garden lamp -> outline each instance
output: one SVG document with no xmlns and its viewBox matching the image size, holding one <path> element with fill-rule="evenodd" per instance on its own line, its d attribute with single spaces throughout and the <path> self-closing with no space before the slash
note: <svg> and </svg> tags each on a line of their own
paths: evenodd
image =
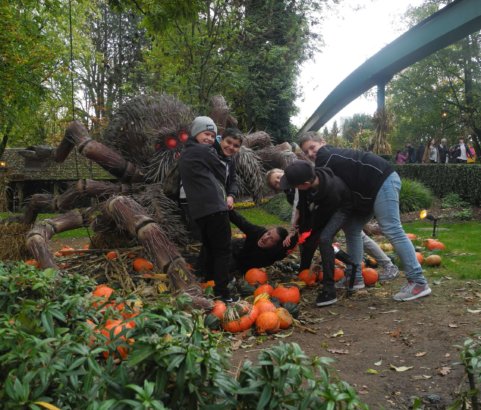
<svg viewBox="0 0 481 410">
<path fill-rule="evenodd" d="M 433 222 L 433 230 L 432 237 L 435 238 L 436 236 L 436 231 L 437 223 L 440 218 L 433 215 L 426 210 L 425 209 L 420 211 L 420 219 L 425 219 L 429 220 Z"/>
</svg>

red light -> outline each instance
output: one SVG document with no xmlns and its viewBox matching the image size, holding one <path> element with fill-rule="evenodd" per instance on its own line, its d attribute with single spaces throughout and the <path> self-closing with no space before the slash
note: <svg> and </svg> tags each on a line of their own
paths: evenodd
<svg viewBox="0 0 481 410">
<path fill-rule="evenodd" d="M 178 135 L 179 140 L 183 143 L 184 143 L 188 140 L 189 136 L 189 134 L 185 131 L 180 131 Z"/>
<path fill-rule="evenodd" d="M 175 137 L 169 136 L 171 137 L 167 137 L 165 141 L 165 144 L 167 148 L 172 149 L 176 148 L 178 142 Z"/>
</svg>

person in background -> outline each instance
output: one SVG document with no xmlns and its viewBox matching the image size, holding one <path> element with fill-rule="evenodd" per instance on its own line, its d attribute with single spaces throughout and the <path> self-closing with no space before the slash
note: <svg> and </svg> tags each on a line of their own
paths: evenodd
<svg viewBox="0 0 481 410">
<path fill-rule="evenodd" d="M 418 147 L 416 153 L 416 162 L 419 163 L 423 163 L 423 158 L 425 150 L 425 147 L 423 143 L 421 142 Z"/>
<path fill-rule="evenodd" d="M 395 163 L 398 165 L 403 165 L 407 162 L 408 156 L 404 151 L 399 150 L 396 152 L 395 159 Z"/>
<path fill-rule="evenodd" d="M 408 163 L 416 163 L 416 152 L 414 148 L 411 143 L 407 143 L 406 146 L 405 151 L 407 152 L 408 156 Z"/>
<path fill-rule="evenodd" d="M 475 149 L 474 148 L 471 142 L 467 144 L 468 146 L 469 151 L 471 154 L 471 156 L 468 155 L 467 158 L 467 163 L 475 163 L 477 158 Z"/>
<path fill-rule="evenodd" d="M 226 302 L 232 302 L 233 299 L 227 286 L 230 280 L 229 268 L 231 255 L 231 230 L 226 199 L 226 165 L 222 163 L 217 152 L 212 145 L 217 134 L 217 127 L 211 118 L 203 116 L 195 118 L 191 125 L 191 135 L 182 152 L 179 161 L 179 168 L 181 180 L 186 194 L 189 214 L 199 227 L 200 231 L 203 250 L 207 264 L 206 268 L 215 282 L 214 294 Z"/>
<path fill-rule="evenodd" d="M 401 188 L 401 181 L 399 176 L 394 170 L 389 162 L 374 154 L 357 150 L 334 148 L 311 136 L 302 136 L 299 142 L 300 147 L 311 160 L 315 161 L 316 167 L 330 168 L 351 190 L 354 200 L 353 208 L 356 212 L 343 226 L 343 230 L 346 236 L 347 251 L 357 265 L 361 263 L 363 251 L 361 233 L 364 225 L 374 216 L 377 220 L 381 231 L 393 246 L 403 265 L 406 277 L 408 281 L 393 298 L 398 301 L 409 301 L 431 294 L 431 290 L 423 274 L 423 270 L 416 257 L 414 246 L 407 237 L 402 227 L 399 208 L 399 195 Z M 363 282 L 362 275 L 357 272 L 355 284 Z"/>
<path fill-rule="evenodd" d="M 458 163 L 465 164 L 467 163 L 467 158 L 472 156 L 468 146 L 465 144 L 463 136 L 459 138 L 459 143 L 455 146 L 454 150 L 456 158 L 456 162 Z"/>
<path fill-rule="evenodd" d="M 428 154 L 429 163 L 438 163 L 439 161 L 439 157 L 438 148 L 435 139 L 432 139 L 428 147 L 428 151 L 427 156 Z"/>
<path fill-rule="evenodd" d="M 447 142 L 446 138 L 442 138 L 440 143 L 438 147 L 439 158 L 439 162 L 440 164 L 444 164 L 448 163 L 448 159 L 449 159 Z"/>
</svg>

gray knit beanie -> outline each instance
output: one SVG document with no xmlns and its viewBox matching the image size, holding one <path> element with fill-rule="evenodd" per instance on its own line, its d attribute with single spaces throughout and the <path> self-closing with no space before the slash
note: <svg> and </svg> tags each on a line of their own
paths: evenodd
<svg viewBox="0 0 481 410">
<path fill-rule="evenodd" d="M 217 127 L 213 120 L 209 117 L 205 116 L 199 116 L 194 119 L 191 125 L 191 136 L 195 138 L 198 134 L 204 131 L 208 131 L 213 132 L 216 136 L 217 134 Z"/>
</svg>

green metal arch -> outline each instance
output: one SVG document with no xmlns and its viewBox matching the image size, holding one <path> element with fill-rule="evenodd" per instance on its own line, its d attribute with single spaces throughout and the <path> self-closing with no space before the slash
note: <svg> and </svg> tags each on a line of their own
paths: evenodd
<svg viewBox="0 0 481 410">
<path fill-rule="evenodd" d="M 296 136 L 300 136 L 306 131 L 318 130 L 339 111 L 352 101 L 377 84 L 382 93 L 386 83 L 398 72 L 437 51 L 459 40 L 472 33 L 481 29 L 481 0 L 456 0 L 418 24 L 386 46 L 360 66 L 341 82 L 326 98 L 302 127 Z"/>
</svg>

